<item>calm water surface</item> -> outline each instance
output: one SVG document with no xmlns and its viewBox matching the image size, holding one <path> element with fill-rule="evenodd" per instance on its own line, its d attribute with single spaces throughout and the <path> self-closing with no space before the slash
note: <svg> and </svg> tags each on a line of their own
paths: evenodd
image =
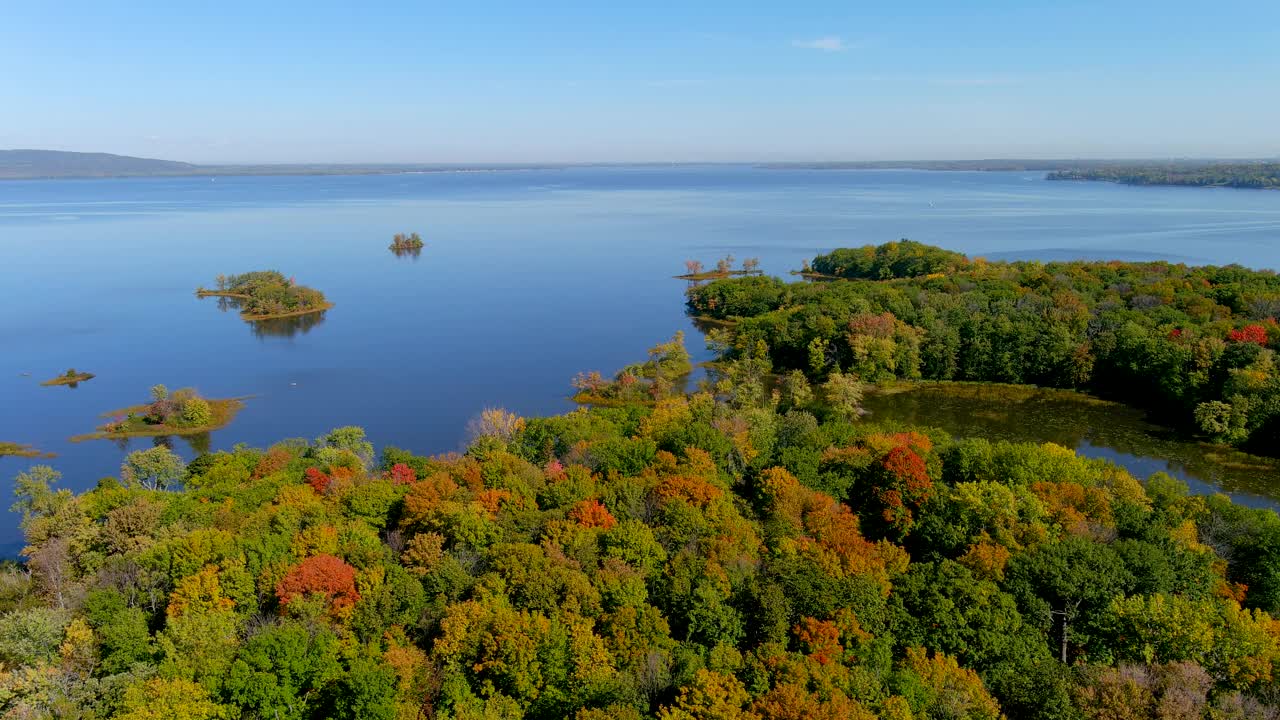
<svg viewBox="0 0 1280 720">
<path fill-rule="evenodd" d="M 153 441 L 68 443 L 68 436 L 93 430 L 99 413 L 143 400 L 150 385 L 193 386 L 210 397 L 253 395 L 236 422 L 206 439 L 213 449 L 319 435 L 335 425 L 361 424 L 376 443 L 435 453 L 461 447 L 467 421 L 486 406 L 501 406 L 526 415 L 566 411 L 568 381 L 578 370 L 614 371 L 682 328 L 696 357 L 708 355 L 683 310 L 683 283 L 670 279 L 686 258 L 759 257 L 765 271 L 782 274 L 820 251 L 905 237 L 987 257 L 1165 259 L 1280 268 L 1280 193 L 1045 182 L 1041 173 L 768 170 L 730 166 L 447 173 L 387 176 L 4 181 L 0 190 L 0 440 L 28 443 L 60 455 L 52 461 L 0 458 L 0 484 L 34 462 L 50 462 L 64 473 L 64 486 L 80 490 L 117 471 L 123 454 Z M 324 291 L 336 306 L 323 316 L 254 326 L 192 293 L 217 274 L 275 268 Z M 428 245 L 418 258 L 397 258 L 385 248 L 394 232 L 421 232 Z M 37 385 L 69 367 L 95 372 L 98 378 L 71 390 Z M 19 543 L 15 517 L 0 515 L 0 554 Z M 1261 480 L 1249 491 L 1260 498 L 1280 496 Z M 190 456 L 191 447 L 179 439 L 175 448 Z"/>
</svg>

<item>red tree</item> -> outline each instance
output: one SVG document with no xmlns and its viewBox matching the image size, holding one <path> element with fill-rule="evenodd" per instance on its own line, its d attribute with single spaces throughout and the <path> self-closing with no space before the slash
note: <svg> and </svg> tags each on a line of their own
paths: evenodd
<svg viewBox="0 0 1280 720">
<path fill-rule="evenodd" d="M 306 469 L 305 474 L 306 482 L 315 490 L 317 494 L 323 495 L 332 481 L 331 477 L 317 468 L 312 467 Z"/>
<path fill-rule="evenodd" d="M 325 596 L 330 602 L 334 610 L 352 606 L 361 598 L 355 586 L 355 569 L 337 557 L 330 555 L 318 555 L 306 559 L 291 569 L 275 588 L 276 594 L 282 606 L 286 606 L 297 597 L 305 597 L 313 593 Z"/>
<path fill-rule="evenodd" d="M 1253 343 L 1259 345 L 1265 345 L 1267 341 L 1267 329 L 1261 325 L 1255 324 L 1251 324 L 1237 330 L 1233 330 L 1228 333 L 1228 340 L 1235 342 L 1244 342 Z"/>
<path fill-rule="evenodd" d="M 568 517 L 583 526 L 590 528 L 600 527 L 607 530 L 617 524 L 616 518 L 608 511 L 606 507 L 597 500 L 583 500 L 573 507 L 568 513 Z"/>
<path fill-rule="evenodd" d="M 901 445 L 892 449 L 882 458 L 883 477 L 877 488 L 880 501 L 883 505 L 882 516 L 885 522 L 904 534 L 914 523 L 913 511 L 921 506 L 929 497 L 933 488 L 924 459 L 907 445 Z"/>
<path fill-rule="evenodd" d="M 414 483 L 417 480 L 415 471 L 410 467 L 403 463 L 395 463 L 389 473 L 389 477 L 395 485 L 406 485 Z"/>
</svg>

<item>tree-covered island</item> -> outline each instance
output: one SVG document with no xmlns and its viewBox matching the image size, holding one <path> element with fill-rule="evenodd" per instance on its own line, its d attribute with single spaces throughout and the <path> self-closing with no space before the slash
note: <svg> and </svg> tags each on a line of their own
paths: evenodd
<svg viewBox="0 0 1280 720">
<path fill-rule="evenodd" d="M 324 311 L 332 307 L 322 292 L 306 286 L 298 285 L 292 277 L 287 278 L 279 271 L 256 271 L 237 275 L 218 275 L 216 289 L 197 288 L 196 297 L 219 297 L 232 299 L 238 306 L 241 318 L 247 321 L 267 320 L 302 315 Z"/>
<path fill-rule="evenodd" d="M 396 233 L 393 237 L 393 241 L 389 247 L 393 251 L 421 250 L 425 244 L 417 232 L 407 234 L 403 233 Z"/>
<path fill-rule="evenodd" d="M 97 428 L 95 432 L 73 437 L 72 442 L 97 439 L 121 439 L 134 437 L 183 436 L 210 432 L 228 425 L 243 407 L 243 401 L 237 398 L 225 399 L 202 398 L 194 389 L 184 388 L 170 392 L 163 384 L 151 387 L 151 401 L 102 414 L 110 420 Z"/>
</svg>

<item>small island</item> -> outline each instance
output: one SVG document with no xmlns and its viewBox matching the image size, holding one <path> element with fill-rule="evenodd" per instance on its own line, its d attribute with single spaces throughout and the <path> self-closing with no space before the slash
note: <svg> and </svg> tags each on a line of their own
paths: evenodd
<svg viewBox="0 0 1280 720">
<path fill-rule="evenodd" d="M 72 368 L 67 370 L 64 374 L 41 383 L 42 386 L 59 386 L 64 385 L 75 389 L 79 383 L 87 381 L 95 377 L 93 373 L 81 372 Z"/>
<path fill-rule="evenodd" d="M 1260 189 L 1280 189 L 1280 163 L 1273 162 L 1231 163 L 1184 163 L 1140 165 L 1113 165 L 1109 166 L 1067 169 L 1050 172 L 1045 179 L 1056 181 L 1101 181 L 1132 185 L 1158 185 Z"/>
<path fill-rule="evenodd" d="M 321 291 L 298 284 L 293 277 L 287 277 L 275 270 L 250 272 L 238 275 L 220 275 L 216 278 L 217 288 L 212 290 L 201 287 L 196 292 L 197 297 L 218 297 L 231 299 L 237 304 L 241 318 L 247 321 L 258 321 L 310 314 L 324 311 L 332 307 Z"/>
<path fill-rule="evenodd" d="M 424 243 L 418 233 L 414 232 L 408 234 L 398 233 L 393 236 L 393 241 L 389 248 L 394 251 L 401 250 L 409 250 L 420 249 L 424 247 Z"/>
<path fill-rule="evenodd" d="M 742 261 L 741 269 L 733 269 L 735 258 L 730 254 L 717 261 L 713 269 L 707 270 L 701 261 L 695 260 L 685 260 L 686 273 L 674 277 L 678 279 L 696 281 L 719 279 L 742 275 L 754 275 L 761 274 L 758 258 L 747 258 Z"/>
<path fill-rule="evenodd" d="M 223 399 L 202 398 L 194 389 L 186 388 L 171 392 L 162 384 L 151 388 L 152 402 L 119 409 L 103 414 L 111 420 L 98 427 L 95 432 L 71 437 L 72 442 L 99 439 L 116 439 L 173 435 L 183 436 L 200 434 L 219 429 L 229 424 L 243 407 L 243 401 L 237 398 Z"/>
<path fill-rule="evenodd" d="M 418 233 L 415 232 L 410 234 L 398 233 L 394 235 L 392 244 L 389 246 L 389 250 L 398 257 L 403 257 L 407 256 L 415 259 L 420 256 L 424 243 Z"/>
<path fill-rule="evenodd" d="M 0 457 L 10 456 L 28 458 L 50 458 L 57 457 L 55 453 L 41 451 L 28 444 L 22 444 L 5 441 L 0 441 Z"/>
</svg>

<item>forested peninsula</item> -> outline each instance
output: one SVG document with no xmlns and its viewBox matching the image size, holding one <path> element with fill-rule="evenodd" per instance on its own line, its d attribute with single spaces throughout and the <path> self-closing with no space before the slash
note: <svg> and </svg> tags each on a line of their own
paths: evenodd
<svg viewBox="0 0 1280 720">
<path fill-rule="evenodd" d="M 859 411 L 862 383 L 839 355 L 777 382 L 767 347 L 726 358 L 694 393 L 679 392 L 666 380 L 688 368 L 679 337 L 654 348 L 649 363 L 618 375 L 638 401 L 533 419 L 490 408 L 477 417 L 465 453 L 430 457 L 372 444 L 359 427 L 338 428 L 320 438 L 203 454 L 188 464 L 162 445 L 129 454 L 119 472 L 79 495 L 57 488 L 58 472 L 41 464 L 17 475 L 15 494 L 27 541 L 26 566 L 9 565 L 0 576 L 0 713 L 21 718 L 265 718 L 678 720 L 1270 718 L 1280 651 L 1280 516 L 1217 497 L 1195 496 L 1165 474 L 1138 479 L 1106 461 L 1085 459 L 1060 446 L 956 440 L 936 430 L 870 423 Z M 756 288 L 759 278 L 717 282 Z M 875 357 L 904 357 L 888 345 Z"/>
<path fill-rule="evenodd" d="M 1280 189 L 1280 162 L 1251 162 L 1247 163 L 1183 163 L 1140 165 L 1103 165 L 1095 167 L 1055 170 L 1046 176 L 1048 180 L 1083 180 L 1106 181 L 1132 185 L 1172 185 L 1266 189 Z"/>
<path fill-rule="evenodd" d="M 717 280 L 688 289 L 690 313 L 724 322 L 711 336 L 722 358 L 757 358 L 777 373 L 800 372 L 813 381 L 835 372 L 851 373 L 868 382 L 897 378 L 999 382 L 1081 389 L 1148 409 L 1165 423 L 1209 440 L 1272 455 L 1280 453 L 1280 371 L 1275 360 L 1280 344 L 1280 278 L 1272 271 L 1255 271 L 1237 265 L 1196 267 L 1162 262 L 991 262 L 908 241 L 836 251 L 813 259 L 811 273 L 832 281 L 787 283 L 769 276 Z"/>
</svg>

